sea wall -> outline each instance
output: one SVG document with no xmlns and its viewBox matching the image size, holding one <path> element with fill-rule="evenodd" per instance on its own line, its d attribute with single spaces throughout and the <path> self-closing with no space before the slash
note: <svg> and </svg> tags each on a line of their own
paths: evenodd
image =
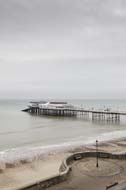
<svg viewBox="0 0 126 190">
<path fill-rule="evenodd" d="M 71 163 L 80 159 L 94 157 L 96 157 L 96 152 L 92 152 L 88 151 L 86 152 L 81 152 L 73 154 L 68 157 L 64 159 L 59 170 L 59 175 L 53 176 L 51 178 L 41 181 L 37 182 L 33 184 L 30 184 L 24 187 L 19 188 L 21 189 L 15 189 L 18 190 L 42 190 L 53 185 L 55 185 L 66 180 L 71 170 L 71 168 L 70 164 L 73 164 Z M 126 154 L 113 154 L 105 152 L 98 152 L 97 154 L 99 158 L 112 159 L 116 159 L 125 160 L 126 158 Z"/>
</svg>

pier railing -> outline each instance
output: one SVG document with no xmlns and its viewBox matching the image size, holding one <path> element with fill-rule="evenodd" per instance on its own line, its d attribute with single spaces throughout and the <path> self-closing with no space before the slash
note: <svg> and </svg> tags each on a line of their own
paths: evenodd
<svg viewBox="0 0 126 190">
<path fill-rule="evenodd" d="M 92 118 L 92 120 L 108 120 L 119 121 L 121 115 L 126 115 L 126 112 L 122 111 L 102 110 L 97 110 L 93 108 L 94 109 L 86 109 L 78 107 L 68 108 L 43 108 L 32 106 L 24 110 L 21 110 L 27 112 L 31 114 L 39 115 L 43 115 L 58 116 L 67 116 L 71 117 L 82 116 L 86 116 Z"/>
</svg>

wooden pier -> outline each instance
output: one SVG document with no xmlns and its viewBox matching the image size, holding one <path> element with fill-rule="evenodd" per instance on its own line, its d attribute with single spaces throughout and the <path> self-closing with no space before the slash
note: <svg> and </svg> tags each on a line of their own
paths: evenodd
<svg viewBox="0 0 126 190">
<path fill-rule="evenodd" d="M 91 110 L 87 110 L 82 108 L 66 109 L 60 108 L 44 108 L 34 107 L 30 107 L 24 110 L 21 110 L 27 112 L 31 114 L 38 115 L 42 115 L 55 116 L 72 117 L 78 117 L 76 116 L 85 117 L 89 117 L 93 120 L 91 121 L 98 121 L 96 120 L 101 121 L 99 120 L 104 121 L 120 121 L 120 116 L 122 115 L 126 115 L 126 112 L 122 112 L 108 111 Z"/>
</svg>

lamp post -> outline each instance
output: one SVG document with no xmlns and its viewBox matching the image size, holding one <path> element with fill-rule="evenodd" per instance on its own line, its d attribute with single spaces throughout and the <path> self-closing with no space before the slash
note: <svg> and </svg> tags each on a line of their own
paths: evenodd
<svg viewBox="0 0 126 190">
<path fill-rule="evenodd" d="M 96 140 L 96 167 L 98 168 L 99 167 L 98 160 L 98 140 Z"/>
</svg>

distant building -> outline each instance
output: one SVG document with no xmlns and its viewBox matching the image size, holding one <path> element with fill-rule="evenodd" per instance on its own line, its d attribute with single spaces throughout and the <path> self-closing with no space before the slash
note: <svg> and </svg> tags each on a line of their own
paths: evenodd
<svg viewBox="0 0 126 190">
<path fill-rule="evenodd" d="M 54 109 L 59 109 L 57 108 L 62 109 L 70 109 L 74 108 L 74 106 L 70 104 L 66 103 L 68 102 L 54 101 L 48 101 L 50 102 L 42 103 L 39 104 L 39 108 L 43 108 Z"/>
<path fill-rule="evenodd" d="M 28 106 L 31 107 L 48 108 L 46 109 L 59 109 L 57 108 L 62 109 L 72 109 L 75 107 L 73 105 L 66 103 L 68 102 L 58 101 L 43 101 L 35 102 L 37 101 L 34 101 L 30 102 Z"/>
<path fill-rule="evenodd" d="M 31 101 L 28 106 L 29 107 L 39 107 L 40 104 L 44 104 L 48 102 L 44 101 Z"/>
</svg>

